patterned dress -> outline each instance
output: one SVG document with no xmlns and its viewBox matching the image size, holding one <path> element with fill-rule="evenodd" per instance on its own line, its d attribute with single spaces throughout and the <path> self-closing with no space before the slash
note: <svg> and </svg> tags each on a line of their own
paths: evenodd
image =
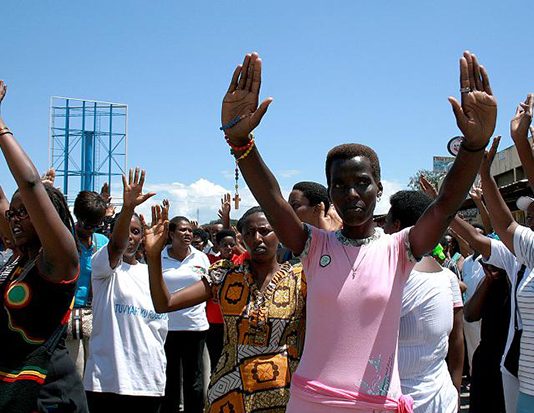
<svg viewBox="0 0 534 413">
<path fill-rule="evenodd" d="M 212 289 L 213 296 L 220 304 L 224 319 L 224 348 L 216 369 L 212 375 L 208 393 L 208 405 L 205 412 L 215 413 L 284 412 L 289 398 L 289 387 L 292 374 L 295 370 L 299 361 L 304 341 L 305 317 L 306 281 L 300 265 L 292 266 L 288 263 L 282 264 L 279 271 L 275 274 L 267 287 L 262 292 L 256 286 L 247 261 L 242 265 L 236 265 L 224 260 L 216 263 L 211 267 L 206 279 Z"/>
</svg>

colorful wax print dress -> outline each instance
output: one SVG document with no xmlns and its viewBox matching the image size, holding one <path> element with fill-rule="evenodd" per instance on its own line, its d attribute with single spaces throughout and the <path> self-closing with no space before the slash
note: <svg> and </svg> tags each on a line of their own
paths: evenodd
<svg viewBox="0 0 534 413">
<path fill-rule="evenodd" d="M 213 373 L 208 391 L 208 404 L 206 411 L 210 413 L 283 412 L 289 399 L 289 387 L 292 374 L 295 370 L 299 361 L 303 346 L 305 322 L 306 281 L 300 265 L 292 266 L 288 263 L 283 264 L 263 291 L 259 290 L 250 271 L 248 261 L 241 265 L 236 265 L 224 259 L 211 266 L 206 279 L 211 287 L 213 296 L 220 304 L 224 320 L 224 348 L 216 369 Z"/>
</svg>

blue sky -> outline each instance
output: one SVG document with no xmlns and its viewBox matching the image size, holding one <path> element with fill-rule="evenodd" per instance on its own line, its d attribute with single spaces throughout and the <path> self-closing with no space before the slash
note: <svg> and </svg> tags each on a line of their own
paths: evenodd
<svg viewBox="0 0 534 413">
<path fill-rule="evenodd" d="M 361 142 L 376 149 L 387 186 L 391 192 L 405 185 L 416 170 L 431 167 L 432 155 L 445 155 L 448 138 L 459 134 L 446 96 L 458 94 L 458 59 L 465 48 L 474 51 L 487 68 L 500 106 L 496 133 L 504 135 L 501 147 L 510 146 L 509 121 L 519 100 L 533 91 L 534 54 L 531 49 L 533 2 L 471 1 L 281 1 L 261 2 L 197 1 L 193 2 L 103 1 L 82 2 L 62 1 L 25 2 L 6 0 L 2 2 L 1 66 L 0 77 L 8 83 L 9 91 L 1 113 L 39 169 L 46 170 L 48 159 L 48 99 L 54 95 L 127 103 L 129 107 L 129 165 L 146 167 L 149 186 L 172 199 L 174 212 L 194 216 L 199 208 L 201 222 L 214 218 L 220 194 L 232 188 L 233 163 L 220 131 L 220 104 L 233 69 L 247 51 L 258 51 L 264 62 L 262 97 L 273 96 L 274 101 L 256 134 L 259 149 L 286 191 L 299 180 L 324 181 L 324 158 L 329 148 L 343 142 Z M 10 195 L 15 185 L 4 163 L 0 162 L 0 183 Z M 243 190 L 244 206 L 251 206 L 254 200 Z"/>
</svg>

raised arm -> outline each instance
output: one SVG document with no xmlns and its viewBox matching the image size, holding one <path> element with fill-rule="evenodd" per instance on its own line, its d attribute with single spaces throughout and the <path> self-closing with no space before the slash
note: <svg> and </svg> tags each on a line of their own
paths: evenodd
<svg viewBox="0 0 534 413">
<path fill-rule="evenodd" d="M 149 273 L 150 291 L 155 310 L 159 313 L 169 312 L 193 306 L 206 301 L 211 297 L 211 291 L 206 281 L 199 281 L 181 290 L 170 294 L 168 289 L 163 279 L 161 260 L 161 253 L 166 244 L 168 237 L 168 204 L 162 208 L 158 205 L 152 207 L 152 221 L 151 226 L 147 225 L 143 217 L 141 217 L 144 228 L 144 241 Z"/>
<path fill-rule="evenodd" d="M 126 177 L 122 175 L 123 187 L 123 206 L 113 230 L 111 238 L 108 244 L 109 260 L 111 268 L 116 268 L 123 256 L 128 246 L 130 233 L 130 224 L 136 207 L 144 202 L 156 193 L 151 193 L 143 194 L 142 192 L 145 179 L 145 171 L 135 167 L 135 171 L 131 168 L 129 172 L 128 183 Z"/>
<path fill-rule="evenodd" d="M 515 114 L 510 123 L 510 130 L 511 136 L 515 144 L 519 157 L 528 179 L 530 187 L 534 190 L 534 156 L 532 148 L 528 139 L 528 133 L 532 118 L 532 114 L 534 102 L 534 94 L 529 94 L 524 102 L 520 103 L 517 108 Z"/>
<path fill-rule="evenodd" d="M 225 229 L 230 229 L 231 227 L 230 210 L 231 212 L 231 195 L 228 193 L 221 198 L 221 205 L 218 211 L 218 215 L 222 222 L 224 230 Z"/>
<path fill-rule="evenodd" d="M 439 240 L 457 211 L 465 199 L 468 191 L 474 181 L 484 154 L 484 150 L 495 128 L 497 109 L 496 99 L 493 97 L 488 76 L 484 67 L 480 66 L 475 56 L 469 52 L 465 52 L 460 61 L 461 104 L 454 98 L 449 98 L 459 128 L 462 132 L 464 137 L 460 150 L 451 169 L 446 176 L 437 198 L 424 213 L 410 232 L 410 243 L 412 252 L 417 258 L 432 250 Z"/>
<path fill-rule="evenodd" d="M 450 225 L 454 232 L 458 234 L 462 238 L 467 241 L 471 248 L 481 253 L 486 258 L 491 255 L 491 239 L 481 234 L 470 224 L 457 216 L 452 220 L 451 225 Z"/>
<path fill-rule="evenodd" d="M 514 219 L 510 211 L 500 193 L 496 183 L 490 172 L 491 166 L 496 153 L 500 139 L 500 137 L 496 137 L 493 142 L 491 149 L 485 156 L 480 171 L 482 188 L 485 195 L 486 203 L 492 222 L 495 231 L 501 240 L 512 253 L 514 253 L 514 245 L 513 241 L 514 233 L 518 225 Z"/>
<path fill-rule="evenodd" d="M 271 98 L 264 100 L 258 107 L 261 78 L 262 61 L 256 53 L 245 55 L 244 63 L 235 69 L 229 88 L 224 98 L 222 106 L 222 126 L 228 142 L 231 146 L 238 161 L 239 167 L 252 193 L 262 208 L 281 242 L 297 255 L 303 251 L 307 236 L 300 220 L 282 195 L 279 185 L 274 176 L 263 161 L 255 144 L 250 135 L 254 128 L 258 126 L 272 100 Z"/>
<path fill-rule="evenodd" d="M 479 211 L 484 228 L 486 234 L 490 234 L 493 230 L 489 213 L 483 199 L 483 192 L 480 186 L 475 186 L 470 190 L 469 194 L 475 205 Z"/>
<path fill-rule="evenodd" d="M 78 253 L 74 237 L 61 219 L 47 193 L 40 176 L 32 162 L 17 141 L 0 116 L 0 146 L 10 170 L 17 184 L 22 200 L 41 243 L 43 250 L 44 265 L 41 269 L 44 275 L 55 281 L 71 280 L 77 276 L 78 268 Z M 0 105 L 6 93 L 6 85 L 0 80 Z"/>
</svg>

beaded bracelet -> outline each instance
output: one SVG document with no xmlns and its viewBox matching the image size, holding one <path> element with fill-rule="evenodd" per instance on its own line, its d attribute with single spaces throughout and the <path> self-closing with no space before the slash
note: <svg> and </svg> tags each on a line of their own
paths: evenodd
<svg viewBox="0 0 534 413">
<path fill-rule="evenodd" d="M 239 115 L 236 116 L 236 117 L 231 120 L 226 124 L 222 125 L 219 129 L 223 131 L 224 131 L 231 128 L 240 122 L 243 118 Z"/>
<path fill-rule="evenodd" d="M 245 152 L 238 158 L 236 159 L 236 163 L 238 163 L 247 157 L 249 157 L 248 156 L 254 147 L 255 145 L 254 139 L 252 139 L 249 144 L 249 146 Z"/>
<path fill-rule="evenodd" d="M 253 140 L 254 139 L 254 135 L 251 133 L 249 133 L 248 138 L 248 140 L 246 144 L 242 146 L 236 146 L 232 144 L 229 137 L 227 136 L 225 136 L 225 140 L 226 140 L 228 144 L 234 152 L 244 151 L 244 150 L 248 149 L 249 146 L 252 139 Z"/>
</svg>

